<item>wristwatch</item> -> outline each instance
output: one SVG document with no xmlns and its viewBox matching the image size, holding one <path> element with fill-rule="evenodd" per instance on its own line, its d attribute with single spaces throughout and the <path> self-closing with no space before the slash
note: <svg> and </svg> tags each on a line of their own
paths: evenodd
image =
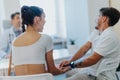
<svg viewBox="0 0 120 80">
<path fill-rule="evenodd" d="M 74 61 L 70 62 L 69 64 L 65 65 L 62 66 L 64 67 L 70 66 L 72 68 L 76 68 L 77 66 Z"/>
<path fill-rule="evenodd" d="M 70 64 L 70 66 L 71 68 L 75 68 L 76 66 L 74 62 L 72 61 Z"/>
</svg>

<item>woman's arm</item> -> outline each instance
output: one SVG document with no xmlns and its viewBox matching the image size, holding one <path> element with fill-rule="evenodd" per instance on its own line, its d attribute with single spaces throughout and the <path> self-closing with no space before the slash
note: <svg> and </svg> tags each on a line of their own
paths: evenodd
<svg viewBox="0 0 120 80">
<path fill-rule="evenodd" d="M 48 72 L 53 73 L 51 74 L 55 75 L 59 74 L 64 73 L 64 72 L 57 68 L 55 65 L 53 58 L 53 50 L 51 50 L 47 52 L 46 55 L 46 60 L 47 64 Z"/>
</svg>

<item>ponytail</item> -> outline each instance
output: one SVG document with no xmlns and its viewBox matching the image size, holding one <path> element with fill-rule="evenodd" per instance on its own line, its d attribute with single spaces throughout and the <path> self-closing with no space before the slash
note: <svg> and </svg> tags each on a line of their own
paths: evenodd
<svg viewBox="0 0 120 80">
<path fill-rule="evenodd" d="M 25 26 L 22 22 L 22 31 L 25 32 Z"/>
</svg>

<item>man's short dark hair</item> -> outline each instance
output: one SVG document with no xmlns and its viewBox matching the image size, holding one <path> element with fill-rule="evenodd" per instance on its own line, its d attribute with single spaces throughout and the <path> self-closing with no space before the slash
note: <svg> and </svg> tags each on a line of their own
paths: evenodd
<svg viewBox="0 0 120 80">
<path fill-rule="evenodd" d="M 104 7 L 106 8 L 102 8 L 101 7 L 100 12 L 102 15 L 103 16 L 107 16 L 109 19 L 108 25 L 110 26 L 114 26 L 119 20 L 120 16 L 120 12 L 116 9 L 111 7 Z"/>
<path fill-rule="evenodd" d="M 20 15 L 20 13 L 18 12 L 13 13 L 11 15 L 11 19 L 15 19 L 13 18 L 17 15 Z"/>
</svg>

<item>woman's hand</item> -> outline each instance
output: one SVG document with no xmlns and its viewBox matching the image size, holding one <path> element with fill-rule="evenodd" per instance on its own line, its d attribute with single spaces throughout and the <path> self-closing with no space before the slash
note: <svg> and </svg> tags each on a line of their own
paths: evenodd
<svg viewBox="0 0 120 80">
<path fill-rule="evenodd" d="M 59 69 L 64 72 L 65 72 L 71 69 L 71 67 L 69 66 L 64 66 L 70 64 L 70 61 L 66 60 L 64 61 L 62 61 L 59 66 Z"/>
<path fill-rule="evenodd" d="M 63 61 L 62 61 L 59 66 L 59 68 L 61 68 L 65 65 L 69 64 L 71 62 L 67 60 Z"/>
</svg>

